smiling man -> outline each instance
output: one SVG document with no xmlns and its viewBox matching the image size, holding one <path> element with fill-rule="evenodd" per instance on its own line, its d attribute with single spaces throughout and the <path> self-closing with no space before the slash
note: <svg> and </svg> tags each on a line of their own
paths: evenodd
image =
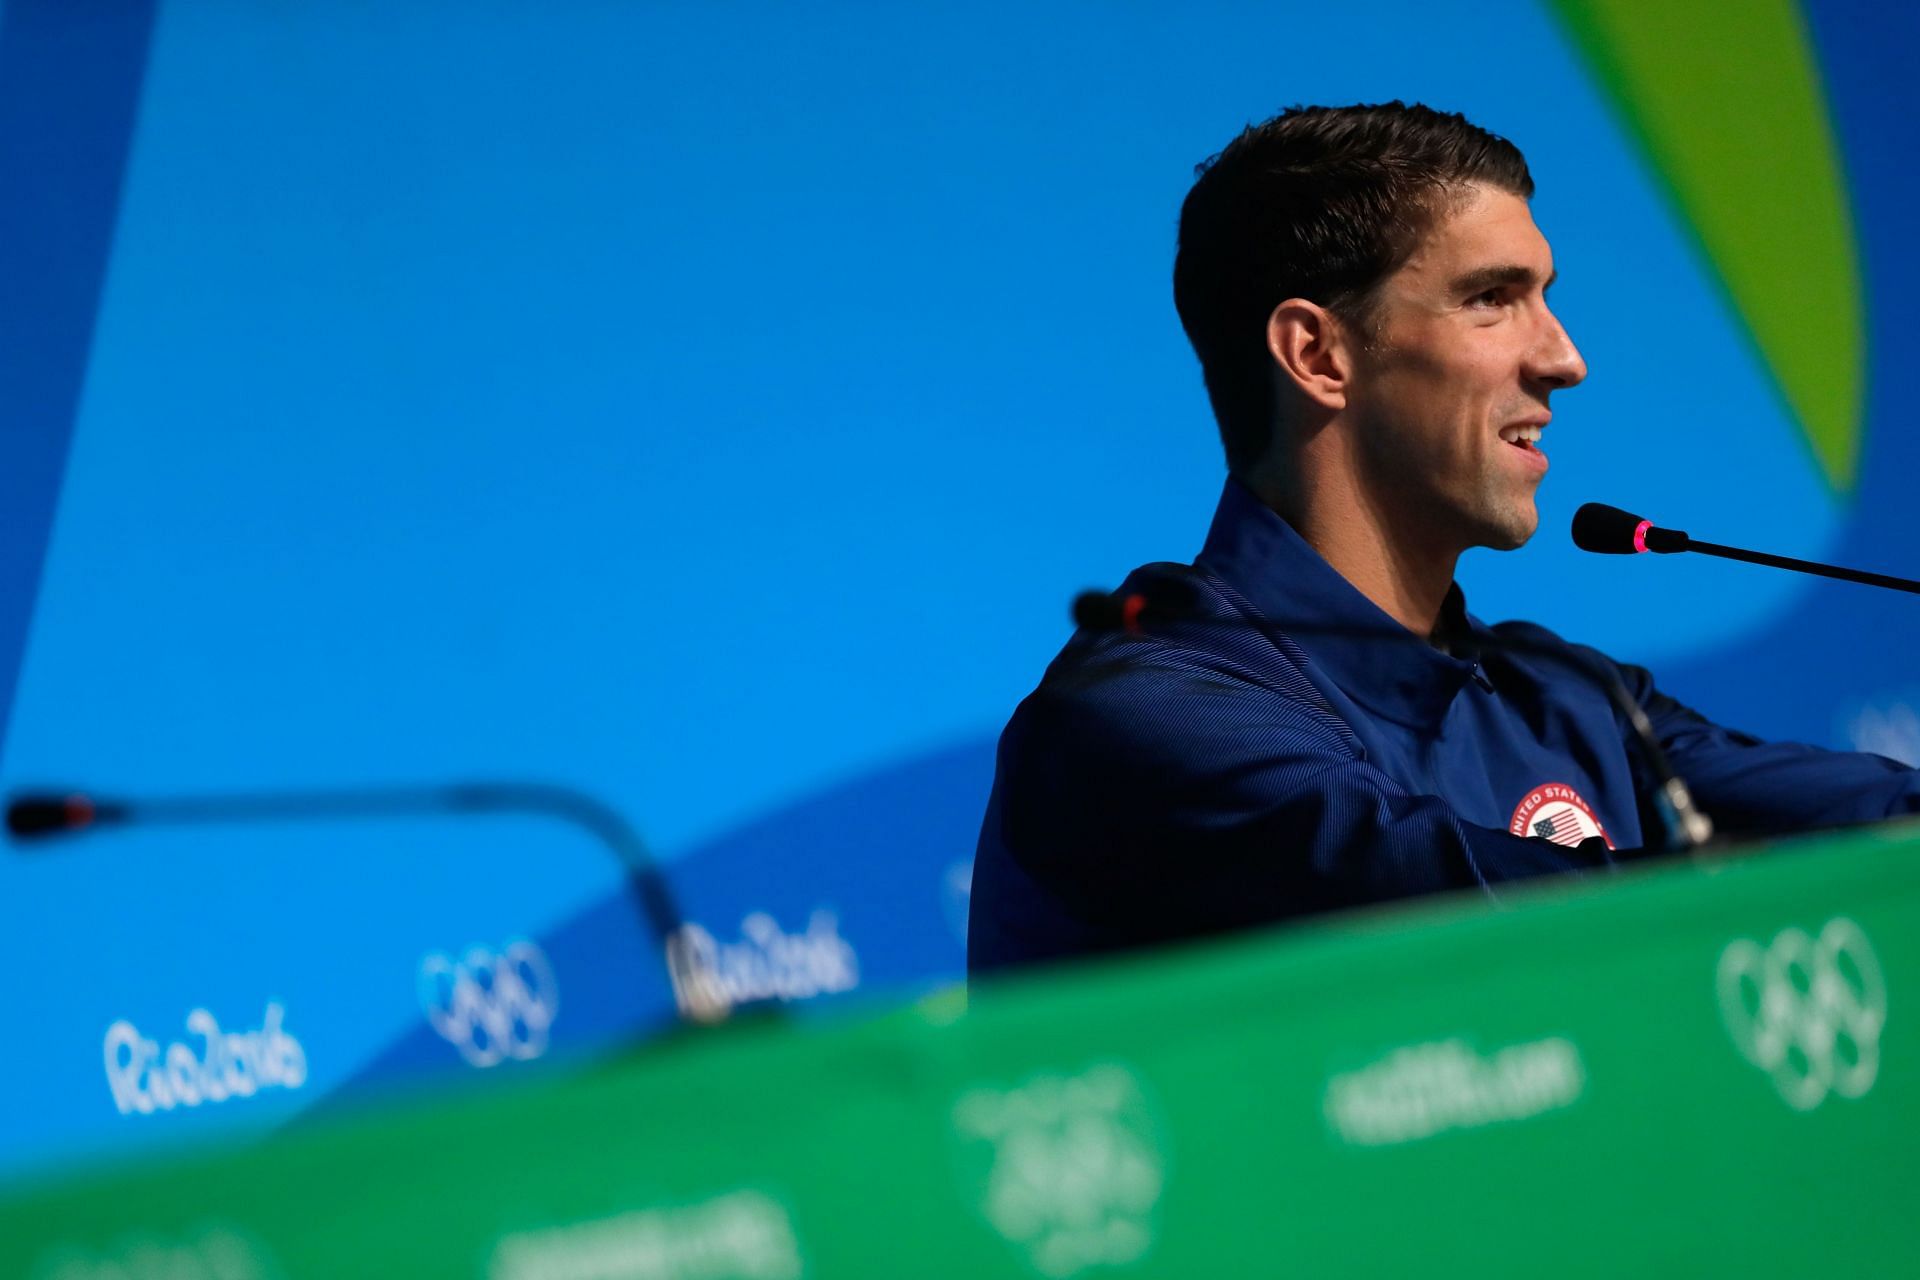
<svg viewBox="0 0 1920 1280">
<path fill-rule="evenodd" d="M 1529 212 L 1533 183 L 1519 150 L 1456 115 L 1398 105 L 1296 109 L 1247 130 L 1204 166 L 1182 210 L 1174 290 L 1224 441 L 1230 475 L 1204 547 L 1192 565 L 1146 565 L 1122 585 L 1158 621 L 1142 628 L 1078 632 L 1007 726 L 975 864 L 968 951 L 972 972 L 1196 936 L 1432 891 L 1480 888 L 1545 873 L 1599 870 L 1656 838 L 1649 771 L 1595 670 L 1612 662 L 1525 622 L 1489 628 L 1469 614 L 1453 573 L 1467 548 L 1519 549 L 1535 531 L 1553 397 L 1585 379 L 1585 362 L 1548 305 L 1553 253 Z M 1920 810 L 1920 774 L 1885 759 L 1761 741 L 1717 726 L 1659 692 L 1644 669 L 1615 667 L 1704 808 L 1735 834 L 1860 821 Z"/>
</svg>

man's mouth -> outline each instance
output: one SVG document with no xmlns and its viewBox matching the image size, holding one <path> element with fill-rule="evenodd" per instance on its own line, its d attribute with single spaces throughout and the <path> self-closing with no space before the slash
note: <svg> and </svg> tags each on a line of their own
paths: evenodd
<svg viewBox="0 0 1920 1280">
<path fill-rule="evenodd" d="M 1515 424 L 1502 428 L 1499 433 L 1501 439 L 1510 445 L 1530 452 L 1535 451 L 1544 429 L 1543 425 L 1525 424 Z"/>
</svg>

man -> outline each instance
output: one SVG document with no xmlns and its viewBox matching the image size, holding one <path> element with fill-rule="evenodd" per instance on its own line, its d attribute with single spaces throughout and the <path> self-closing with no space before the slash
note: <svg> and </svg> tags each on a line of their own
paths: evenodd
<svg viewBox="0 0 1920 1280">
<path fill-rule="evenodd" d="M 1596 671 L 1611 661 L 1526 623 L 1490 629 L 1468 614 L 1453 571 L 1468 547 L 1518 548 L 1535 532 L 1552 396 L 1584 380 L 1585 362 L 1548 305 L 1553 255 L 1528 210 L 1533 184 L 1519 150 L 1457 116 L 1398 104 L 1293 110 L 1244 132 L 1203 168 L 1182 209 L 1174 293 L 1224 440 L 1230 476 L 1205 545 L 1193 565 L 1147 565 L 1122 584 L 1167 622 L 1077 633 L 1006 728 L 975 866 L 968 958 L 972 972 L 1207 934 L 1403 896 L 1611 866 L 1623 852 L 1658 843 L 1648 768 Z M 1715 725 L 1657 691 L 1644 669 L 1615 667 L 1704 809 L 1732 834 L 1869 820 L 1920 809 L 1920 774 L 1882 758 L 1762 742 Z"/>
</svg>

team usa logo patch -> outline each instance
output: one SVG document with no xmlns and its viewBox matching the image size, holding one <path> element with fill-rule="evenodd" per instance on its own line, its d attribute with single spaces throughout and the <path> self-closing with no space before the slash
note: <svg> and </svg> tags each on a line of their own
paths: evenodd
<svg viewBox="0 0 1920 1280">
<path fill-rule="evenodd" d="M 1592 809 L 1571 787 L 1558 783 L 1548 783 L 1535 788 L 1516 807 L 1510 823 L 1510 832 L 1518 836 L 1543 838 L 1564 846 L 1575 847 L 1586 839 L 1598 836 L 1604 840 L 1610 850 L 1616 848 Z"/>
</svg>

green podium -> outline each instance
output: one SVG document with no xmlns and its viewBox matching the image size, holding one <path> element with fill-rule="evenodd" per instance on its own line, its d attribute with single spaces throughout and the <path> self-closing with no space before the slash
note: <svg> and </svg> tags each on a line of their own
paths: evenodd
<svg viewBox="0 0 1920 1280">
<path fill-rule="evenodd" d="M 0 1274 L 52 1278 L 411 1276 L 790 1280 L 807 1277 L 1511 1275 L 1897 1275 L 1920 1271 L 1920 1015 L 1907 1003 L 1920 988 L 1920 826 L 1903 824 L 1511 890 L 1499 902 L 1447 900 L 1017 981 L 936 998 L 862 1022 L 732 1027 L 583 1071 L 298 1129 L 259 1146 L 93 1176 L 0 1203 Z"/>
</svg>

